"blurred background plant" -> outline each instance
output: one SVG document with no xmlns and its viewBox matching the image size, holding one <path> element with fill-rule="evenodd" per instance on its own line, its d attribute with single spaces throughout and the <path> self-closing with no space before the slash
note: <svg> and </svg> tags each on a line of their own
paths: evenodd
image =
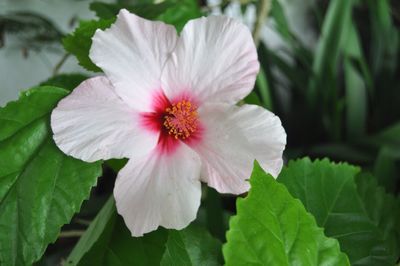
<svg viewBox="0 0 400 266">
<path fill-rule="evenodd" d="M 345 161 L 362 166 L 364 170 L 373 172 L 378 182 L 386 191 L 397 195 L 399 191 L 400 166 L 400 3 L 395 0 L 309 0 L 305 1 L 285 0 L 261 1 L 248 0 L 234 1 L 222 0 L 218 1 L 172 0 L 159 1 L 143 0 L 126 0 L 99 2 L 82 0 L 36 1 L 27 9 L 23 0 L 8 0 L 0 4 L 0 85 L 0 105 L 17 97 L 17 91 L 34 85 L 49 78 L 44 83 L 72 89 L 94 71 L 100 71 L 87 56 L 90 45 L 90 31 L 109 26 L 120 8 L 125 8 L 149 19 L 157 19 L 173 24 L 180 30 L 187 20 L 204 15 L 221 13 L 239 18 L 253 30 L 260 38 L 258 49 L 261 68 L 254 91 L 244 100 L 248 103 L 259 104 L 272 111 L 280 117 L 288 135 L 288 144 L 284 155 L 287 160 L 308 156 L 315 158 L 328 157 L 335 161 Z M 123 165 L 125 161 L 111 160 L 103 167 L 104 173 L 90 199 L 69 225 L 64 226 L 60 239 L 48 248 L 46 255 L 39 264 L 51 265 L 68 255 L 78 237 L 97 213 L 112 191 L 115 174 Z M 207 225 L 213 235 L 224 241 L 229 214 L 235 210 L 233 197 L 220 197 L 213 189 L 208 189 L 199 216 L 199 222 Z M 31 53 L 47 61 L 41 69 L 31 57 Z M 270 3 L 260 18 L 260 4 Z M 46 4 L 55 10 L 45 9 Z M 75 26 L 76 32 L 69 34 Z M 21 74 L 21 68 L 27 70 Z"/>
<path fill-rule="evenodd" d="M 400 101 L 399 30 L 398 5 L 393 1 L 316 1 L 305 18 L 309 23 L 309 30 L 313 31 L 318 38 L 315 47 L 303 42 L 291 28 L 280 1 L 274 1 L 271 15 L 274 20 L 275 29 L 286 44 L 278 52 L 270 47 L 266 41 L 259 46 L 259 53 L 263 71 L 260 75 L 255 92 L 263 105 L 277 113 L 282 120 L 288 135 L 287 158 L 294 158 L 307 155 L 313 157 L 328 157 L 337 161 L 346 161 L 361 165 L 375 173 L 381 183 L 389 192 L 398 190 L 399 170 L 400 110 L 397 106 Z"/>
</svg>

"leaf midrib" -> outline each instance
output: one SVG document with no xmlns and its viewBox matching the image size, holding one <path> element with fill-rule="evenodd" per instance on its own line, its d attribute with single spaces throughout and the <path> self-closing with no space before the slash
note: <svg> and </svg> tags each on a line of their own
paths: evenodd
<svg viewBox="0 0 400 266">
<path fill-rule="evenodd" d="M 18 174 L 14 182 L 3 198 L 0 203 L 0 208 L 2 207 L 5 200 L 14 189 L 16 190 L 16 218 L 17 222 L 15 228 L 15 235 L 17 240 L 16 242 L 16 246 L 13 246 L 13 253 L 16 254 L 13 258 L 18 258 L 19 251 L 18 239 L 20 238 L 20 234 L 19 231 L 21 227 L 19 216 L 20 201 L 18 185 L 19 184 L 21 175 L 24 173 L 27 168 L 27 165 L 29 165 L 35 157 L 34 154 L 35 154 L 41 150 L 42 150 L 45 145 L 48 141 L 45 137 L 44 140 L 38 146 L 29 158 L 23 165 L 20 169 L 21 170 Z M 23 255 L 22 258 L 24 261 L 24 256 Z M 16 265 L 18 264 L 13 264 Z"/>
<path fill-rule="evenodd" d="M 11 138 L 21 131 L 30 126 L 34 123 L 41 119 L 45 118 L 46 116 L 50 114 L 50 112 L 48 112 L 32 120 L 25 125 L 19 128 L 15 131 L 13 132 L 8 136 L 2 139 L 0 139 L 0 144 Z"/>
<path fill-rule="evenodd" d="M 27 166 L 31 163 L 34 158 L 36 153 L 42 149 L 47 140 L 47 136 L 44 136 L 42 141 L 34 151 L 32 154 L 21 167 L 18 168 L 18 170 L 6 174 L 1 176 L 0 177 L 4 177 L 9 175 L 12 174 L 18 173 L 17 178 L 16 176 L 15 180 L 7 192 L 4 196 L 0 201 L 0 208 L 12 189 L 14 189 L 15 184 L 19 182 L 18 181 L 20 177 L 23 172 L 22 170 L 27 168 Z M 26 125 L 18 130 L 12 135 L 0 141 L 0 144 L 4 141 L 14 136 L 19 132 L 24 129 L 29 125 Z M 35 122 L 40 120 L 40 119 L 45 117 L 43 116 L 39 118 L 38 118 L 33 121 L 32 120 L 29 124 L 30 125 Z"/>
<path fill-rule="evenodd" d="M 18 258 L 19 250 L 20 229 L 21 227 L 19 216 L 20 203 L 20 199 L 18 186 L 21 177 L 25 172 L 28 166 L 33 160 L 36 156 L 35 155 L 42 150 L 44 146 L 48 143 L 48 132 L 43 137 L 42 141 L 32 153 L 23 165 L 22 165 L 15 171 L 11 173 L 18 173 L 14 181 L 4 196 L 0 201 L 0 208 L 2 208 L 5 201 L 9 196 L 11 192 L 16 191 L 16 220 L 17 220 L 14 232 L 14 237 L 15 235 L 17 240 L 14 245 L 12 245 L 13 250 L 11 251 L 15 254 L 14 258 Z M 25 125 L 19 128 L 8 136 L 1 140 L 0 139 L 0 144 L 3 143 L 11 138 L 15 137 L 18 133 L 30 127 L 35 123 L 39 121 L 38 125 L 42 123 L 46 123 L 45 118 L 51 113 L 48 112 L 32 120 Z M 17 265 L 15 260 L 13 265 Z M 22 255 L 22 261 L 24 258 Z M 9 175 L 10 173 L 5 174 Z M 4 175 L 0 177 L 4 177 Z"/>
</svg>

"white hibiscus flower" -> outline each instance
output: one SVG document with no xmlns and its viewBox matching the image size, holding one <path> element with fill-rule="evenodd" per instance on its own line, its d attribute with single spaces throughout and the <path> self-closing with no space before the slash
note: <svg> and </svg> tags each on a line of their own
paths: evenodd
<svg viewBox="0 0 400 266">
<path fill-rule="evenodd" d="M 261 107 L 252 105 L 234 106 L 252 91 L 259 68 L 256 49 L 249 30 L 239 22 L 223 16 L 214 16 L 188 21 L 179 37 L 174 27 L 163 23 L 145 20 L 125 10 L 121 10 L 115 23 L 107 30 L 97 30 L 94 36 L 90 54 L 92 61 L 103 70 L 105 75 L 88 79 L 81 84 L 68 96 L 61 101 L 52 113 L 51 122 L 56 144 L 65 153 L 88 162 L 113 158 L 129 158 L 127 165 L 119 172 L 114 189 L 117 209 L 124 219 L 133 236 L 140 236 L 159 227 L 182 229 L 195 219 L 200 203 L 202 181 L 222 193 L 242 194 L 249 189 L 249 179 L 255 158 L 267 172 L 277 176 L 282 167 L 282 154 L 286 141 L 286 135 L 278 117 Z"/>
</svg>

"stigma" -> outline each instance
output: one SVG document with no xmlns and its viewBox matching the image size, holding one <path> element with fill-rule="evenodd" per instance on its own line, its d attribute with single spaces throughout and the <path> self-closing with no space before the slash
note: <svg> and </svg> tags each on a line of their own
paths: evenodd
<svg viewBox="0 0 400 266">
<path fill-rule="evenodd" d="M 182 100 L 165 109 L 164 123 L 163 124 L 167 130 L 168 134 L 172 135 L 176 139 L 180 139 L 184 140 L 191 136 L 197 130 L 198 122 L 198 118 L 197 107 L 188 100 Z"/>
</svg>

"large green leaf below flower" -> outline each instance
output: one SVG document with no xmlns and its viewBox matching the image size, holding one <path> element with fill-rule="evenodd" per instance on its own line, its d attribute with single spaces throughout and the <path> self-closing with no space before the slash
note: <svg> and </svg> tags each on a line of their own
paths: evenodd
<svg viewBox="0 0 400 266">
<path fill-rule="evenodd" d="M 319 226 L 323 227 L 327 236 L 335 238 L 339 241 L 342 251 L 348 255 L 352 265 L 394 265 L 398 256 L 394 246 L 395 242 L 391 237 L 394 233 L 393 227 L 389 226 L 386 222 L 379 224 L 371 214 L 378 213 L 378 215 L 394 215 L 378 209 L 378 203 L 371 204 L 364 201 L 369 198 L 377 200 L 385 200 L 382 193 L 375 194 L 371 193 L 365 194 L 365 190 L 375 191 L 376 187 L 372 187 L 371 183 L 364 184 L 360 181 L 363 187 L 357 188 L 354 177 L 359 173 L 359 168 L 344 163 L 338 164 L 331 163 L 328 159 L 313 161 L 308 158 L 290 162 L 288 167 L 284 168 L 279 176 L 278 181 L 285 184 L 291 194 L 302 201 L 307 211 L 313 214 Z"/>
<path fill-rule="evenodd" d="M 122 218 L 117 215 L 113 196 L 107 202 L 91 224 L 88 229 L 78 242 L 67 260 L 66 265 L 119 265 L 159 265 L 160 260 L 165 248 L 165 243 L 167 239 L 167 230 L 158 230 L 140 238 L 135 238 L 131 236 L 129 231 L 126 227 Z"/>
<path fill-rule="evenodd" d="M 62 225 L 69 222 L 75 212 L 79 211 L 82 201 L 88 197 L 91 187 L 95 185 L 97 178 L 101 173 L 100 163 L 90 164 L 68 157 L 59 150 L 53 142 L 49 122 L 50 113 L 59 100 L 67 95 L 68 91 L 55 87 L 46 86 L 32 89 L 23 93 L 18 101 L 10 103 L 0 110 L 0 265 L 30 265 L 41 257 L 48 244 L 56 240 Z"/>
<path fill-rule="evenodd" d="M 266 174 L 257 164 L 250 179 L 251 189 L 248 196 L 244 199 L 237 199 L 237 215 L 231 219 L 226 243 L 223 248 L 223 253 L 227 265 L 327 265 L 349 265 L 346 255 L 341 252 L 337 240 L 325 236 L 322 228 L 318 227 L 314 218 L 304 208 L 300 201 L 293 198 L 284 186 L 275 181 L 272 176 Z"/>
<path fill-rule="evenodd" d="M 142 265 L 146 266 L 167 265 L 183 266 L 192 265 L 220 265 L 219 261 L 220 257 L 220 248 L 221 244 L 202 228 L 194 225 L 180 231 L 172 230 L 168 230 L 161 228 L 156 231 L 146 234 L 142 237 L 132 237 L 125 225 L 122 217 L 117 214 L 113 197 L 111 197 L 96 217 L 78 243 L 75 247 L 67 260 L 66 265 L 97 265 L 101 266 L 130 265 Z"/>
<path fill-rule="evenodd" d="M 191 225 L 183 230 L 178 231 L 176 230 L 169 230 L 168 236 L 168 240 L 166 243 L 166 248 L 161 261 L 160 266 L 167 266 L 172 265 L 179 266 L 197 266 L 204 265 L 213 266 L 222 265 L 221 243 L 216 239 L 213 238 L 209 232 L 205 231 L 201 226 Z"/>
<path fill-rule="evenodd" d="M 384 188 L 378 186 L 377 181 L 371 174 L 363 173 L 356 176 L 355 180 L 357 185 L 357 189 L 366 211 L 371 221 L 379 228 L 382 235 L 382 238 L 386 240 L 389 254 L 392 254 L 392 262 L 398 261 L 400 254 L 400 199 L 390 194 L 386 193 Z"/>
</svg>

